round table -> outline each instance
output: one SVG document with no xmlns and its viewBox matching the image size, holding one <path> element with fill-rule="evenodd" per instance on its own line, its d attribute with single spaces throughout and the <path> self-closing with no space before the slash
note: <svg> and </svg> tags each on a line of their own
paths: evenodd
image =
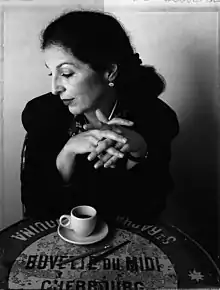
<svg viewBox="0 0 220 290">
<path fill-rule="evenodd" d="M 24 219 L 0 232 L 0 289 L 59 289 L 63 290 L 72 289 L 86 290 L 103 289 L 115 290 L 146 289 L 220 289 L 220 270 L 207 252 L 195 241 L 175 226 L 160 223 L 154 224 L 138 224 L 126 217 L 118 216 L 114 222 L 109 225 L 109 233 L 104 239 L 96 244 L 89 245 L 76 245 L 63 240 L 57 233 L 58 220 L 43 220 Z M 91 266 L 89 262 L 89 257 L 62 265 L 58 263 L 67 258 L 84 252 L 89 249 L 95 249 L 98 245 L 112 243 L 116 245 L 128 239 L 130 243 L 107 256 L 96 264 Z"/>
</svg>

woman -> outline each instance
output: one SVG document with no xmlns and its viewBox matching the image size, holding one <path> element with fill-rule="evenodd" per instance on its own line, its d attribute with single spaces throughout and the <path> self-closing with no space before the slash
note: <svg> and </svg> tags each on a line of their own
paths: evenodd
<svg viewBox="0 0 220 290">
<path fill-rule="evenodd" d="M 51 93 L 35 98 L 28 102 L 22 114 L 22 121 L 28 137 L 27 142 L 25 165 L 22 174 L 22 202 L 25 206 L 27 216 L 38 218 L 58 218 L 62 213 L 67 213 L 77 204 L 89 204 L 95 206 L 100 214 L 109 220 L 119 214 L 128 216 L 133 219 L 145 222 L 158 217 L 161 212 L 165 207 L 166 197 L 173 187 L 172 181 L 169 171 L 169 164 L 171 156 L 171 142 L 178 133 L 178 122 L 175 112 L 157 97 L 164 91 L 164 84 L 162 79 L 152 67 L 142 66 L 138 55 L 134 50 L 124 29 L 115 18 L 102 12 L 88 11 L 73 11 L 64 14 L 51 22 L 42 33 L 41 48 L 51 78 L 52 86 Z"/>
</svg>

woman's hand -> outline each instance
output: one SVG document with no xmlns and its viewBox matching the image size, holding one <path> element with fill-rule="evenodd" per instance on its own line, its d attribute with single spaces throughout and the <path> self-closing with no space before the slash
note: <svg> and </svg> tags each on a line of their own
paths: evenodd
<svg viewBox="0 0 220 290">
<path fill-rule="evenodd" d="M 103 138 L 109 142 L 119 142 L 125 144 L 127 140 L 122 136 L 110 130 L 105 128 L 104 130 L 100 130 L 96 129 L 83 132 L 70 138 L 56 158 L 56 164 L 57 168 L 61 174 L 65 182 L 68 182 L 75 168 L 75 156 L 78 154 L 82 154 L 95 151 L 96 148 L 99 142 Z M 109 151 L 111 155 L 117 156 L 117 158 L 123 158 L 123 153 L 113 149 Z"/>
<path fill-rule="evenodd" d="M 123 153 L 129 152 L 129 153 L 135 157 L 144 157 L 146 153 L 147 149 L 147 145 L 143 137 L 138 133 L 132 130 L 125 128 L 121 128 L 120 126 L 120 130 L 122 131 L 122 134 L 127 140 L 126 144 L 122 144 L 121 142 L 117 142 L 114 147 L 116 149 Z M 100 157 L 100 159 L 95 165 L 96 169 L 97 168 L 103 165 L 107 168 L 115 164 L 118 159 L 117 154 L 111 155 L 111 152 L 108 151 L 105 155 Z M 100 147 L 98 147 L 94 150 L 97 152 L 93 152 L 89 155 L 95 157 L 93 156 L 99 155 L 100 152 L 98 151 Z M 101 147 L 101 142 L 99 142 L 99 143 Z"/>
<path fill-rule="evenodd" d="M 115 150 L 118 150 L 123 153 L 128 152 L 136 157 L 144 156 L 147 150 L 147 146 L 145 141 L 143 137 L 138 133 L 133 130 L 128 129 L 121 126 L 132 126 L 134 122 L 119 118 L 115 118 L 110 121 L 107 120 L 100 110 L 97 110 L 96 115 L 100 122 L 100 128 L 107 128 L 112 130 L 118 133 L 123 135 L 127 140 L 126 144 L 122 144 L 120 141 L 116 142 L 107 139 L 99 142 L 99 146 L 97 146 L 93 152 L 89 154 L 88 159 L 92 160 L 98 156 L 100 159 L 95 165 L 96 169 L 104 164 L 104 167 L 114 167 L 116 162 L 118 158 L 116 154 L 111 154 L 113 146 Z M 108 145 L 110 147 L 105 155 L 101 156 L 100 155 Z M 92 125 L 84 125 L 84 129 L 91 129 Z"/>
<path fill-rule="evenodd" d="M 118 159 L 117 155 L 113 155 L 109 153 L 108 154 L 109 150 L 107 150 L 107 153 L 103 154 L 95 153 L 95 157 L 98 154 L 99 161 L 95 164 L 95 168 L 98 168 L 104 165 L 105 168 L 112 167 L 110 168 L 115 168 L 115 165 Z M 113 148 L 121 152 L 122 148 L 125 145 L 120 142 L 115 142 L 117 143 L 112 144 Z M 126 152 L 126 148 L 125 146 L 123 154 L 124 153 Z M 90 153 L 93 154 L 94 152 Z M 98 151 L 98 148 L 97 149 Z"/>
<path fill-rule="evenodd" d="M 127 140 L 122 136 L 106 128 L 103 130 L 95 129 L 84 132 L 81 133 L 70 138 L 66 144 L 65 143 L 64 149 L 66 152 L 76 154 L 82 154 L 94 151 L 96 148 L 98 144 L 103 138 L 112 141 L 120 142 L 124 144 L 125 144 Z M 122 156 L 122 154 L 117 153 L 113 150 L 109 152 L 113 155 Z"/>
</svg>

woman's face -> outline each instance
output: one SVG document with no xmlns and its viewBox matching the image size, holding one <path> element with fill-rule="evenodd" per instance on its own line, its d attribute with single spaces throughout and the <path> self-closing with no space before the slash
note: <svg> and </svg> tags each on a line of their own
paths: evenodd
<svg viewBox="0 0 220 290">
<path fill-rule="evenodd" d="M 50 72 L 52 79 L 52 90 L 51 90 L 53 94 L 59 94 L 61 99 L 68 107 L 70 112 L 75 115 L 92 111 L 96 108 L 107 87 L 107 82 L 88 65 L 82 62 L 62 48 L 58 46 L 54 45 L 49 47 L 44 50 L 44 55 L 45 63 Z"/>
</svg>

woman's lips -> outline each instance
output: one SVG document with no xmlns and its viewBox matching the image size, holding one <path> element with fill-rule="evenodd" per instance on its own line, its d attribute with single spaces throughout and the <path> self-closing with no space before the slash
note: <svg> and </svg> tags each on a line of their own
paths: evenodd
<svg viewBox="0 0 220 290">
<path fill-rule="evenodd" d="M 74 98 L 70 99 L 64 99 L 62 100 L 64 104 L 64 105 L 69 106 L 74 100 Z"/>
</svg>

